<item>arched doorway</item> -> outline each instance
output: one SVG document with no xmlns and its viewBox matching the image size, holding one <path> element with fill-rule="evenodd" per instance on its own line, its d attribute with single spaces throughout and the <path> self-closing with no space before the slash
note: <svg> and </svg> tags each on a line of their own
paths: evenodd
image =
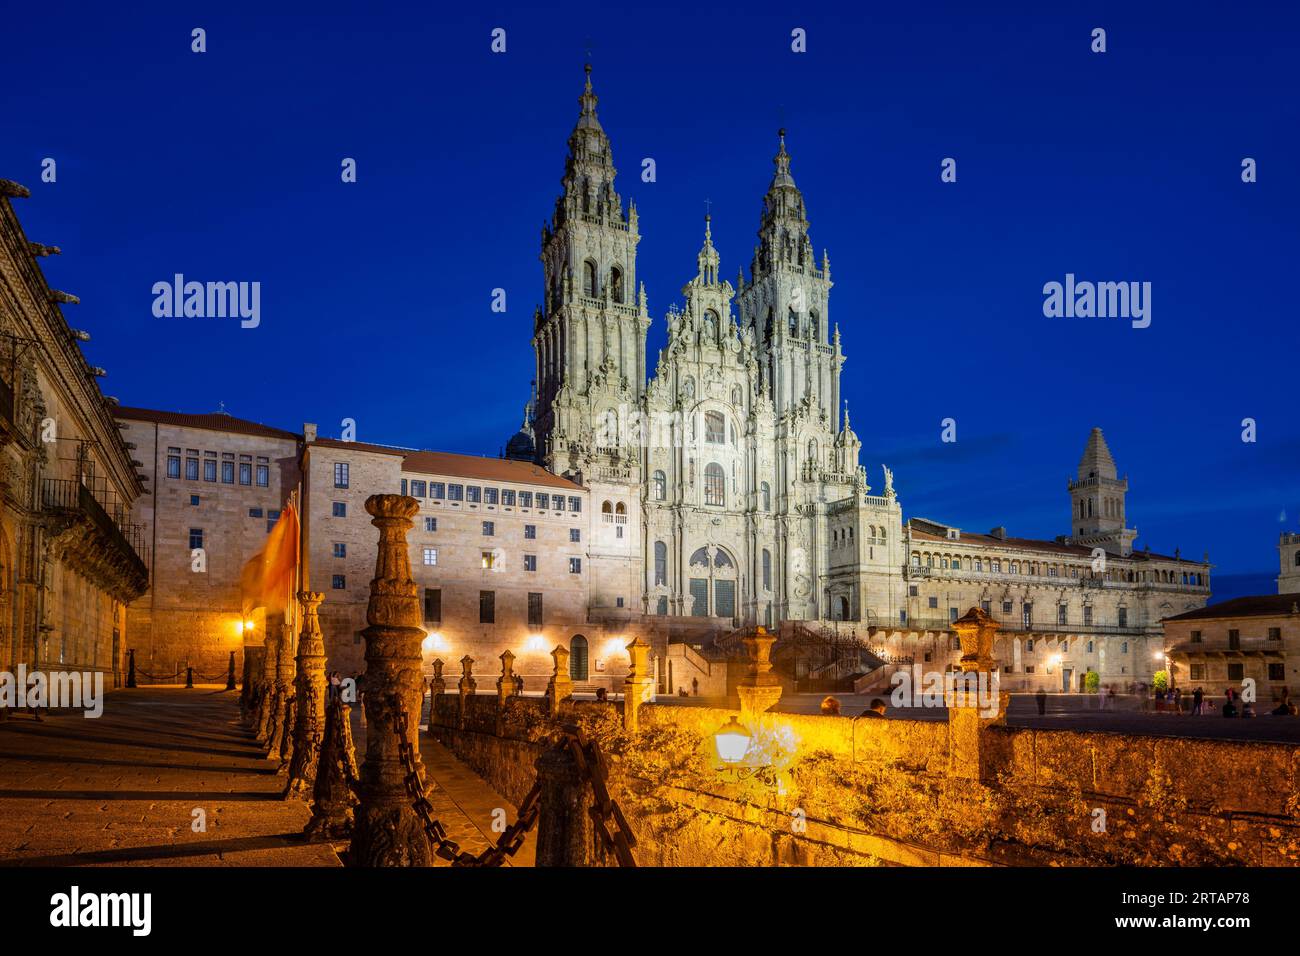
<svg viewBox="0 0 1300 956">
<path fill-rule="evenodd" d="M 570 679 L 576 682 L 587 682 L 589 673 L 588 664 L 589 659 L 588 648 L 588 642 L 584 635 L 579 634 L 572 637 L 570 647 Z"/>
</svg>

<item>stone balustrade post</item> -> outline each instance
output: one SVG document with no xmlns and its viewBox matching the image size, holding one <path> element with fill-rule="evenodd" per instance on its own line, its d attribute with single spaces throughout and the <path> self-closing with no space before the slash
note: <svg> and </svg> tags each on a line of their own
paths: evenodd
<svg viewBox="0 0 1300 956">
<path fill-rule="evenodd" d="M 421 644 L 425 636 L 417 587 L 411 575 L 407 536 L 420 505 L 416 499 L 400 495 L 371 495 L 364 504 L 380 534 L 375 574 L 371 582 L 366 627 L 362 632 L 366 643 L 366 682 L 363 706 L 367 715 L 366 753 L 360 776 L 359 803 L 355 812 L 355 828 L 346 864 L 356 867 L 424 867 L 433 863 L 429 843 L 404 784 L 408 771 L 400 754 L 408 743 L 410 770 L 423 778 L 419 736 L 419 715 L 423 696 Z M 406 716 L 405 733 L 399 738 L 398 713 Z"/>
<path fill-rule="evenodd" d="M 299 637 L 296 660 L 293 750 L 284 798 L 304 797 L 312 792 L 324 731 L 327 685 L 325 673 L 325 652 L 323 634 L 319 623 L 318 608 L 324 598 L 323 592 L 299 592 L 298 599 L 303 609 L 303 627 Z"/>
<path fill-rule="evenodd" d="M 437 699 L 445 693 L 446 687 L 446 682 L 442 675 L 444 663 L 440 658 L 435 658 L 432 664 L 434 671 L 433 677 L 429 680 L 429 693 L 430 697 L 428 726 L 431 733 L 433 732 L 436 724 L 436 713 Z"/>
<path fill-rule="evenodd" d="M 745 723 L 747 718 L 755 719 L 778 702 L 782 694 L 779 678 L 771 673 L 772 665 L 770 658 L 771 648 L 776 639 L 762 626 L 757 626 L 754 633 L 742 638 L 750 660 L 749 672 L 738 681 L 737 692 L 740 699 L 741 722 Z"/>
<path fill-rule="evenodd" d="M 949 776 L 976 782 L 989 780 L 994 772 L 991 759 L 993 749 L 987 737 L 990 728 L 1004 723 L 1009 694 L 1000 690 L 999 666 L 993 652 L 994 638 L 999 626 L 981 607 L 973 607 L 953 624 L 961 645 L 960 674 L 949 678 L 953 682 L 946 690 L 949 720 Z"/>
<path fill-rule="evenodd" d="M 278 703 L 276 699 L 276 678 L 282 623 L 272 620 L 267 620 L 264 647 L 263 667 L 260 680 L 261 688 L 257 711 L 256 740 L 262 744 L 267 744 L 275 711 Z"/>
<path fill-rule="evenodd" d="M 516 657 L 508 648 L 499 657 L 502 663 L 502 673 L 496 682 L 498 693 L 498 702 L 499 708 L 503 708 L 506 701 L 509 697 L 513 696 L 516 690 L 516 679 L 513 673 L 513 665 Z"/>
<path fill-rule="evenodd" d="M 589 812 L 594 799 L 590 784 L 583 778 L 576 760 L 567 743 L 567 738 L 562 738 L 538 757 L 535 763 L 540 792 L 535 865 L 539 867 L 586 867 L 599 865 L 603 857 Z"/>
<path fill-rule="evenodd" d="M 649 662 L 650 645 L 639 636 L 626 646 L 630 661 L 630 670 L 623 683 L 623 729 L 630 733 L 638 731 L 639 725 L 638 711 L 653 684 Z"/>
<path fill-rule="evenodd" d="M 559 713 L 561 703 L 571 697 L 573 685 L 569 666 L 570 651 L 561 645 L 557 645 L 551 653 L 554 661 L 554 670 L 547 687 L 546 694 L 548 711 L 551 717 L 556 717 Z"/>
<path fill-rule="evenodd" d="M 465 655 L 460 661 L 462 668 L 462 675 L 458 682 L 459 700 L 458 725 L 462 730 L 466 725 L 470 702 L 476 691 L 477 684 L 472 675 L 472 670 L 475 660 L 470 655 Z"/>
</svg>

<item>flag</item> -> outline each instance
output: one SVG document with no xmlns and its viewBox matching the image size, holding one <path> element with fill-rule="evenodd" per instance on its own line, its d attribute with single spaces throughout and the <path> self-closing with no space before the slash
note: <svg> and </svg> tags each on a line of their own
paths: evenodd
<svg viewBox="0 0 1300 956">
<path fill-rule="evenodd" d="M 247 562 L 241 574 L 241 603 L 245 620 L 249 619 L 256 608 L 264 608 L 268 619 L 283 612 L 289 607 L 296 580 L 296 571 L 299 559 L 299 521 L 295 505 L 291 500 L 283 509 L 280 518 L 272 529 L 262 549 Z"/>
</svg>

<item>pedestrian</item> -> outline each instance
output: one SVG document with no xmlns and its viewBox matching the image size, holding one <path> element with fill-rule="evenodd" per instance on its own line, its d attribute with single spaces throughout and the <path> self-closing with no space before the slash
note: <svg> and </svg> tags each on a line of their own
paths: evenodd
<svg viewBox="0 0 1300 956">
<path fill-rule="evenodd" d="M 524 677 L 521 675 L 516 675 L 516 694 L 523 697 L 524 689 Z"/>
<path fill-rule="evenodd" d="M 1114 686 L 1112 685 L 1107 688 L 1107 693 L 1109 705 L 1108 709 L 1114 710 L 1116 702 L 1116 692 Z"/>
<path fill-rule="evenodd" d="M 1047 696 L 1045 689 L 1040 686 L 1035 695 L 1037 706 L 1039 716 L 1045 715 Z"/>
<path fill-rule="evenodd" d="M 886 705 L 883 699 L 877 697 L 872 699 L 869 706 L 860 716 L 866 718 L 884 718 L 886 711 Z"/>
<path fill-rule="evenodd" d="M 697 677 L 692 677 L 692 696 L 699 696 L 699 682 Z"/>
<path fill-rule="evenodd" d="M 1198 686 L 1193 692 L 1193 713 L 1199 717 L 1203 712 L 1203 703 L 1204 693 L 1202 687 Z"/>
<path fill-rule="evenodd" d="M 1225 697 L 1225 702 L 1222 707 L 1222 716 L 1226 718 L 1234 717 L 1238 716 L 1237 708 L 1234 703 L 1234 693 L 1232 689 L 1227 689 Z"/>
<path fill-rule="evenodd" d="M 826 696 L 821 703 L 820 708 L 821 714 L 825 716 L 839 716 L 841 713 L 841 708 L 840 701 L 833 696 Z"/>
</svg>

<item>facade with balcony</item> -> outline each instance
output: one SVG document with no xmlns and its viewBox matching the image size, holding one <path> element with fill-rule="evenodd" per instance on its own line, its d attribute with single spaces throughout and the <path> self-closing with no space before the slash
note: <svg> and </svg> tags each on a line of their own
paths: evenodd
<svg viewBox="0 0 1300 956">
<path fill-rule="evenodd" d="M 73 329 L 64 318 L 63 306 L 78 304 L 75 296 L 51 288 L 37 260 L 60 251 L 28 240 L 12 204 L 29 196 L 25 187 L 0 179 L 0 667 L 10 671 L 22 663 L 29 669 L 102 671 L 120 681 L 125 669 L 125 607 L 146 588 L 148 551 L 143 529 L 131 517 L 131 504 L 145 491 L 138 464 L 112 417 L 113 403 L 101 391 L 97 380 L 105 373 L 89 364 L 80 346 L 90 335 Z"/>
<path fill-rule="evenodd" d="M 1164 650 L 1168 657 L 1175 686 L 1182 686 L 1185 692 L 1200 686 L 1209 694 L 1219 697 L 1228 686 L 1243 694 L 1248 686 L 1254 689 L 1257 713 L 1265 713 L 1277 705 L 1284 694 L 1300 690 L 1300 593 L 1239 597 L 1169 618 L 1164 623 Z"/>
</svg>

